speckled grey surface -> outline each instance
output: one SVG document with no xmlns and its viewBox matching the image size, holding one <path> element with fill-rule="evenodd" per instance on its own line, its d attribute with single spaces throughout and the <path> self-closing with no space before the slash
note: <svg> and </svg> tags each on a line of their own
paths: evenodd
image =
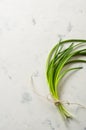
<svg viewBox="0 0 86 130">
<path fill-rule="evenodd" d="M 70 111 L 76 116 L 76 119 L 66 122 L 62 118 L 55 106 L 50 102 L 46 99 L 49 93 L 45 77 L 45 64 L 46 58 L 50 49 L 56 44 L 59 39 L 80 38 L 86 39 L 86 0 L 26 0 L 0 0 L 0 130 L 43 130 L 86 130 L 86 110 L 74 105 L 67 106 Z M 84 69 L 77 72 L 65 78 L 63 82 L 60 84 L 61 88 L 61 98 L 65 100 L 72 102 L 76 102 L 84 104 L 86 106 L 86 64 L 77 64 L 84 67 Z M 31 78 L 34 80 L 35 88 L 33 86 L 31 82 Z M 37 95 L 40 93 L 41 96 Z M 33 90 L 36 88 L 36 91 Z"/>
</svg>

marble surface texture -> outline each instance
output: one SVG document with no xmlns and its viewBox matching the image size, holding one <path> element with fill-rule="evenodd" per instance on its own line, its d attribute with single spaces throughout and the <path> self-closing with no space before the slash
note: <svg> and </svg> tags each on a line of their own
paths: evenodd
<svg viewBox="0 0 86 130">
<path fill-rule="evenodd" d="M 65 39 L 76 38 L 86 39 L 86 0 L 0 0 L 0 130 L 86 130 L 86 110 L 78 106 L 74 105 L 67 106 L 68 109 L 74 114 L 76 118 L 67 122 L 64 121 L 56 108 L 53 103 L 50 102 L 46 99 L 49 93 L 48 86 L 46 82 L 45 73 L 45 66 L 46 58 L 50 49 L 61 39 Z M 86 64 L 77 64 L 83 66 L 83 69 L 77 72 L 70 76 L 62 83 L 61 92 L 61 98 L 68 101 L 72 102 L 83 103 L 86 107 Z M 35 87 L 33 87 L 32 80 L 33 79 Z"/>
</svg>

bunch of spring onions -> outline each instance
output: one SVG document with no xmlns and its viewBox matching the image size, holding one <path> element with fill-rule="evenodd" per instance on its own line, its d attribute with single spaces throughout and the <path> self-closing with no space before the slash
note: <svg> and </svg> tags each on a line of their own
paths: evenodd
<svg viewBox="0 0 86 130">
<path fill-rule="evenodd" d="M 82 49 L 81 45 L 82 46 L 85 42 L 86 44 L 86 40 L 76 39 L 71 39 L 69 40 L 61 41 L 54 46 L 50 52 L 48 56 L 46 68 L 46 75 L 47 79 L 50 92 L 50 93 L 55 104 L 58 108 L 60 112 L 64 118 L 72 118 L 72 116 L 70 112 L 68 111 L 60 100 L 59 89 L 58 91 L 59 84 L 64 76 L 69 72 L 72 71 L 82 69 L 82 67 L 76 67 L 72 68 L 68 67 L 68 68 L 66 67 L 67 65 L 81 62 L 85 62 L 86 64 L 86 60 L 80 59 L 78 59 L 80 55 L 80 57 L 82 56 L 86 56 L 86 49 Z M 65 44 L 67 44 L 67 46 L 65 49 Z M 76 57 L 78 56 L 78 58 Z"/>
</svg>

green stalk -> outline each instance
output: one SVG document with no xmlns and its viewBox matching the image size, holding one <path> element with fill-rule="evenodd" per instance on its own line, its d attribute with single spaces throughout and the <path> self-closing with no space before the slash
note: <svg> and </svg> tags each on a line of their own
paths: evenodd
<svg viewBox="0 0 86 130">
<path fill-rule="evenodd" d="M 72 116 L 68 110 L 66 110 L 65 106 L 63 104 L 60 100 L 59 91 L 58 92 L 59 83 L 66 74 L 71 71 L 82 69 L 82 67 L 77 67 L 65 69 L 65 66 L 69 65 L 67 64 L 77 63 L 81 62 L 86 63 L 86 60 L 78 59 L 78 61 L 76 56 L 86 56 L 86 48 L 84 49 L 80 49 L 82 44 L 86 43 L 86 40 L 80 39 L 68 39 L 70 40 L 61 41 L 54 46 L 53 48 L 50 52 L 48 56 L 48 58 L 46 64 L 46 76 L 50 92 L 54 101 L 55 101 L 55 104 L 58 108 L 63 117 L 68 118 L 72 118 Z M 64 48 L 65 44 L 66 44 L 68 43 L 70 44 L 66 49 Z M 76 49 L 79 48 L 79 50 Z M 72 59 L 75 58 L 74 60 Z"/>
</svg>

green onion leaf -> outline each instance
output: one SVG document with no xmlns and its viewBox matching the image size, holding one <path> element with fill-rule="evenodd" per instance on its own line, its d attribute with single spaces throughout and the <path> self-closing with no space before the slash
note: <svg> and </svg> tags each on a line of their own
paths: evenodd
<svg viewBox="0 0 86 130">
<path fill-rule="evenodd" d="M 77 55 L 78 57 L 78 58 L 82 56 L 86 56 L 86 48 L 82 49 L 81 47 L 86 43 L 86 40 L 80 39 L 68 39 L 70 40 L 61 41 L 54 46 L 50 52 L 48 56 L 48 58 L 46 64 L 46 76 L 50 92 L 54 101 L 55 101 L 55 104 L 58 108 L 60 112 L 63 116 L 63 117 L 68 118 L 72 118 L 72 116 L 68 110 L 66 110 L 65 105 L 64 107 L 62 102 L 57 102 L 60 101 L 59 93 L 58 88 L 59 84 L 64 76 L 71 71 L 78 70 L 82 69 L 82 67 L 78 67 L 70 68 L 66 69 L 65 65 L 66 67 L 67 65 L 81 62 L 82 63 L 86 63 L 86 60 L 81 59 L 77 59 Z M 69 44 L 66 48 L 65 47 L 66 44 Z"/>
</svg>

